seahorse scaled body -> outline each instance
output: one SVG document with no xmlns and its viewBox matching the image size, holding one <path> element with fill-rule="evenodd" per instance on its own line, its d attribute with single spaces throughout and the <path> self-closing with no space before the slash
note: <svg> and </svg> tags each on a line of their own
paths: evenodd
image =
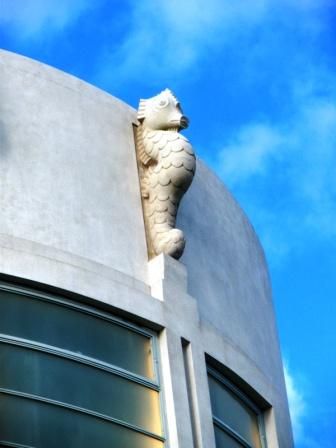
<svg viewBox="0 0 336 448">
<path fill-rule="evenodd" d="M 164 253 L 177 259 L 182 255 L 185 245 L 185 240 L 182 231 L 175 228 L 177 210 L 182 197 L 191 184 L 196 169 L 196 160 L 192 147 L 188 141 L 178 130 L 188 127 L 188 119 L 183 115 L 178 101 L 170 90 L 166 89 L 158 95 L 147 100 L 140 100 L 138 115 L 139 125 L 137 131 L 137 149 L 144 216 L 149 254 L 150 258 L 159 254 Z"/>
</svg>

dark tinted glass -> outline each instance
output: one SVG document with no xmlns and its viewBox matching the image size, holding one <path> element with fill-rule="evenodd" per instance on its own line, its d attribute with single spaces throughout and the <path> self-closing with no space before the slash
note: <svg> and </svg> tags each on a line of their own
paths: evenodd
<svg viewBox="0 0 336 448">
<path fill-rule="evenodd" d="M 35 341 L 64 349 L 83 355 L 88 356 L 119 367 L 134 373 L 153 379 L 154 375 L 150 338 L 109 321 L 62 306 L 11 292 L 1 291 L 0 300 L 0 333 L 2 333 Z"/>
<path fill-rule="evenodd" d="M 0 342 L 0 387 L 31 394 L 54 400 L 97 412 L 138 426 L 148 431 L 161 435 L 162 433 L 160 418 L 159 393 L 139 384 L 116 375 L 71 360 L 37 351 Z"/>
<path fill-rule="evenodd" d="M 243 445 L 242 445 L 229 435 L 225 432 L 223 431 L 219 428 L 215 426 L 215 432 L 216 448 L 244 448 Z"/>
<path fill-rule="evenodd" d="M 163 448 L 162 442 L 130 429 L 74 411 L 69 410 L 56 406 L 16 397 L 10 396 L 0 393 L 0 445 L 7 441 L 37 448 L 58 448 L 62 447 L 83 448 Z"/>
<path fill-rule="evenodd" d="M 210 375 L 209 378 L 209 383 L 211 400 L 213 415 L 219 419 L 239 434 L 255 448 L 261 448 L 257 415 L 240 398 L 227 388 L 219 381 Z"/>
</svg>

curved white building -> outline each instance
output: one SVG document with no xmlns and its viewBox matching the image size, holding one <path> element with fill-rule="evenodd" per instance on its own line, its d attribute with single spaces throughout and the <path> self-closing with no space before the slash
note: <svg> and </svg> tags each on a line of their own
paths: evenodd
<svg viewBox="0 0 336 448">
<path fill-rule="evenodd" d="M 187 244 L 180 262 L 162 254 L 148 262 L 134 139 L 135 110 L 112 96 L 67 74 L 21 56 L 0 51 L 0 274 L 0 447 L 43 448 L 111 448 L 220 448 L 224 447 L 289 448 L 293 446 L 287 400 L 266 262 L 256 235 L 244 213 L 217 177 L 199 161 L 194 181 L 181 203 L 176 225 L 185 233 Z"/>
</svg>

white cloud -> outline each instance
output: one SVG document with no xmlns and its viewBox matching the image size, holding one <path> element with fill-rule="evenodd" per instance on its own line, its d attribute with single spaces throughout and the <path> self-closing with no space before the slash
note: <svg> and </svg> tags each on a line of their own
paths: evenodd
<svg viewBox="0 0 336 448">
<path fill-rule="evenodd" d="M 219 155 L 221 170 L 223 177 L 229 181 L 231 186 L 235 186 L 238 182 L 248 181 L 251 176 L 266 174 L 268 166 L 270 161 L 279 157 L 280 144 L 284 144 L 284 138 L 277 129 L 274 129 L 270 126 L 263 123 L 257 123 L 243 126 L 228 144 L 221 150 Z"/>
<path fill-rule="evenodd" d="M 307 410 L 307 405 L 305 401 L 304 395 L 301 389 L 297 384 L 297 381 L 289 371 L 287 365 L 284 366 L 284 372 L 289 406 L 291 419 L 295 442 L 298 443 L 302 441 L 305 438 L 304 433 L 304 418 L 306 414 Z"/>
<path fill-rule="evenodd" d="M 243 3 L 226 0 L 208 0 L 205 5 L 203 0 L 173 0 L 167 1 L 144 0 L 132 2 L 130 25 L 125 38 L 117 50 L 108 50 L 102 57 L 100 78 L 113 78 L 113 82 L 142 78 L 151 82 L 159 77 L 161 83 L 173 74 L 180 74 L 191 68 L 200 58 L 205 53 L 220 47 L 229 37 L 234 30 L 243 30 L 260 22 L 265 14 L 269 0 L 247 0 Z"/>
<path fill-rule="evenodd" d="M 336 235 L 336 175 L 336 96 L 330 93 L 336 86 L 336 79 L 333 79 L 329 90 L 330 96 L 320 95 L 310 89 L 303 94 L 294 93 L 294 112 L 284 120 L 276 122 L 247 124 L 236 131 L 235 135 L 224 145 L 219 153 L 217 169 L 223 179 L 234 191 L 254 221 L 268 255 L 273 261 L 289 253 L 291 249 L 305 246 L 305 238 L 326 239 L 333 240 Z"/>
<path fill-rule="evenodd" d="M 287 361 L 284 365 L 284 373 L 291 419 L 295 446 L 299 448 L 321 448 L 321 442 L 314 436 L 312 437 L 309 430 L 313 421 L 317 426 L 321 425 L 321 420 L 330 418 L 330 412 L 323 414 L 320 409 L 312 409 L 309 405 L 310 386 L 302 375 L 295 374 L 289 369 Z M 331 447 L 328 442 L 328 447 Z"/>
<path fill-rule="evenodd" d="M 92 1 L 88 0 L 0 0 L 0 24 L 6 27 L 16 39 L 25 39 L 34 37 L 41 32 L 48 32 L 63 29 L 76 19 L 78 18 L 80 14 L 92 6 Z"/>
<path fill-rule="evenodd" d="M 97 77 L 98 83 L 114 85 L 138 81 L 152 85 L 156 83 L 161 85 L 172 79 L 180 79 L 185 74 L 193 79 L 203 68 L 202 63 L 210 54 L 223 62 L 226 58 L 226 49 L 239 52 L 243 40 L 248 35 L 244 60 L 248 61 L 254 50 L 258 52 L 260 46 L 264 48 L 272 44 L 274 34 L 285 30 L 285 34 L 293 32 L 293 26 L 297 29 L 308 29 L 316 34 L 320 31 L 321 22 L 319 14 L 330 0 L 322 0 L 316 3 L 312 0 L 247 0 L 241 1 L 221 0 L 185 0 L 129 0 L 128 26 L 123 39 L 116 47 L 112 41 L 101 56 Z M 264 28 L 268 29 L 266 40 L 259 32 Z M 255 76 L 261 76 L 259 71 Z M 275 52 L 278 48 L 276 44 Z"/>
</svg>

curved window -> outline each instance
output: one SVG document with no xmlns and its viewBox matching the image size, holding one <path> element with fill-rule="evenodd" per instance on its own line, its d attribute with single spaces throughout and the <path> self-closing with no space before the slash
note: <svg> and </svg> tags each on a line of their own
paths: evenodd
<svg viewBox="0 0 336 448">
<path fill-rule="evenodd" d="M 70 445 L 74 448 L 112 447 L 162 448 L 164 440 L 160 411 L 159 388 L 155 356 L 155 338 L 152 333 L 108 314 L 66 299 L 8 286 L 0 285 L 0 446 L 50 448 Z"/>
<path fill-rule="evenodd" d="M 261 435 L 262 423 L 262 419 L 260 411 L 245 395 L 216 370 L 208 366 L 208 378 L 213 418 L 216 443 L 216 448 L 238 448 L 242 447 L 249 448 L 263 448 Z"/>
</svg>

